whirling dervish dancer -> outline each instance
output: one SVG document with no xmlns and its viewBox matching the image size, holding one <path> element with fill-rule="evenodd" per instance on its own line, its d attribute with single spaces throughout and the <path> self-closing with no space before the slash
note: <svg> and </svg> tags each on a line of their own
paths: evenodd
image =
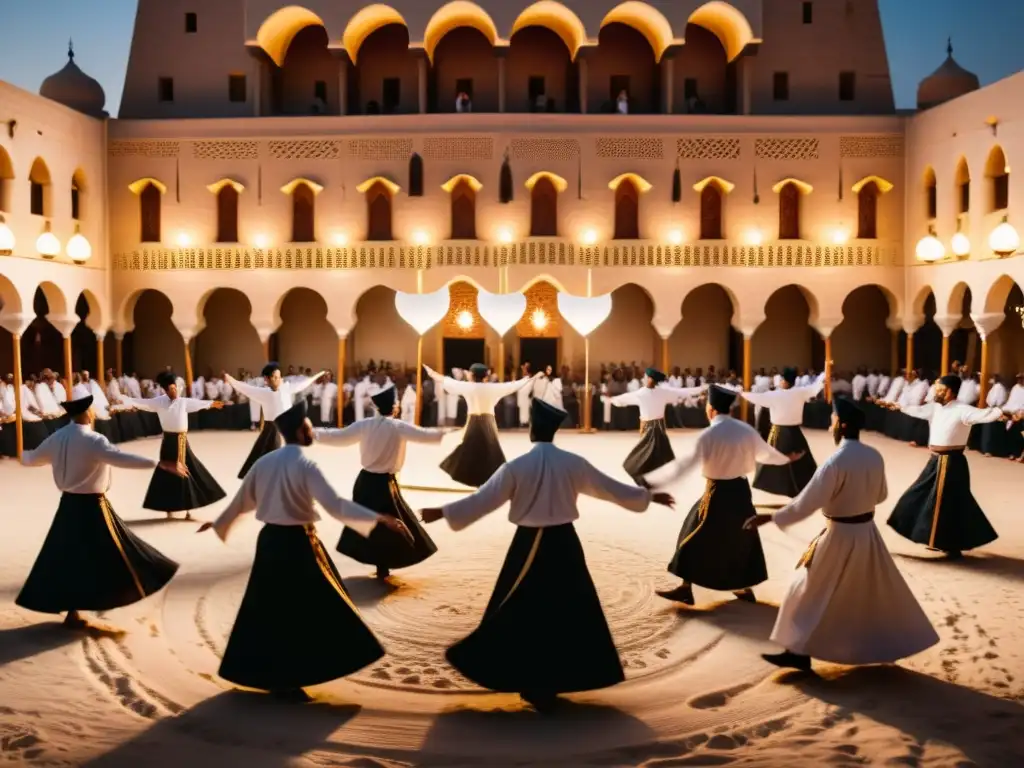
<svg viewBox="0 0 1024 768">
<path fill-rule="evenodd" d="M 267 388 L 254 386 L 237 380 L 225 373 L 225 379 L 234 389 L 262 407 L 262 423 L 260 433 L 238 476 L 242 480 L 256 461 L 261 457 L 280 447 L 282 442 L 276 423 L 276 418 L 293 406 L 295 397 L 313 385 L 326 372 L 322 371 L 311 377 L 303 377 L 291 382 L 283 381 L 279 364 L 273 362 L 268 364 L 261 370 Z"/>
<path fill-rule="evenodd" d="M 376 566 L 378 579 L 387 579 L 392 569 L 408 567 L 422 562 L 437 551 L 436 546 L 419 522 L 402 496 L 396 476 L 404 463 L 407 442 L 440 444 L 445 434 L 443 430 L 422 428 L 400 420 L 396 388 L 392 385 L 371 397 L 378 413 L 375 417 L 358 421 L 343 429 L 315 429 L 315 439 L 321 444 L 342 447 L 359 443 L 362 468 L 355 482 L 352 494 L 353 501 L 373 511 L 402 521 L 413 537 L 412 547 L 404 536 L 398 536 L 388 529 L 379 527 L 366 537 L 349 528 L 344 529 L 337 546 L 337 551 L 362 563 Z"/>
<path fill-rule="evenodd" d="M 971 493 L 969 465 L 964 453 L 972 426 L 1006 419 L 1001 407 L 979 409 L 958 401 L 961 378 L 950 374 L 941 378 L 935 392 L 935 401 L 926 404 L 901 408 L 901 412 L 930 422 L 928 445 L 932 455 L 927 465 L 915 483 L 899 499 L 888 521 L 890 526 L 903 537 L 926 546 L 933 551 L 945 552 L 950 558 L 959 558 L 962 551 L 984 546 L 999 537 Z"/>
<path fill-rule="evenodd" d="M 612 397 L 610 403 L 617 407 L 638 406 L 640 411 L 641 429 L 641 439 L 627 457 L 622 467 L 637 484 L 644 484 L 643 476 L 675 460 L 675 456 L 666 430 L 665 409 L 678 401 L 701 393 L 707 389 L 706 385 L 684 388 L 661 386 L 667 377 L 663 372 L 647 367 L 641 388 Z"/>
<path fill-rule="evenodd" d="M 753 472 L 757 464 L 783 465 L 800 458 L 802 454 L 787 457 L 768 445 L 754 427 L 729 415 L 738 393 L 714 385 L 709 388 L 706 410 L 710 425 L 700 433 L 693 455 L 676 463 L 674 474 L 658 484 L 667 484 L 682 476 L 699 461 L 706 481 L 704 493 L 691 509 L 681 529 L 668 571 L 682 579 L 682 584 L 674 589 L 656 592 L 662 597 L 689 605 L 694 605 L 693 584 L 709 589 L 734 592 L 739 599 L 755 602 L 753 587 L 766 581 L 768 576 L 761 540 L 756 530 L 744 529 L 744 523 L 755 513 L 747 475 Z"/>
<path fill-rule="evenodd" d="M 275 420 L 286 445 L 257 460 L 233 500 L 215 522 L 200 526 L 199 533 L 212 528 L 223 542 L 239 515 L 255 510 L 257 520 L 263 523 L 249 580 L 220 665 L 219 676 L 235 684 L 298 700 L 310 698 L 302 689 L 354 673 L 381 658 L 385 653 L 374 635 L 360 617 L 315 529 L 319 517 L 314 501 L 328 514 L 366 537 L 379 523 L 399 535 L 408 535 L 402 523 L 395 518 L 378 514 L 339 496 L 303 449 L 313 443 L 313 428 L 306 416 L 306 401 L 302 400 Z"/>
<path fill-rule="evenodd" d="M 469 371 L 472 381 L 459 381 L 441 375 L 424 365 L 426 372 L 446 392 L 459 394 L 466 399 L 469 417 L 462 441 L 441 464 L 440 468 L 456 481 L 468 486 L 478 487 L 484 484 L 506 461 L 499 441 L 494 412 L 495 406 L 503 397 L 517 392 L 533 382 L 533 378 L 524 378 L 517 381 L 501 383 L 486 383 L 488 368 L 482 364 L 474 364 Z"/>
<path fill-rule="evenodd" d="M 776 389 L 768 392 L 741 392 L 741 396 L 756 406 L 766 407 L 770 409 L 771 427 L 767 441 L 769 445 L 786 455 L 804 453 L 799 460 L 784 466 L 768 464 L 759 464 L 753 482 L 753 488 L 777 495 L 792 497 L 797 496 L 810 480 L 817 466 L 801 428 L 805 403 L 817 396 L 824 386 L 824 378 L 807 387 L 794 387 L 797 376 L 796 368 L 788 367 L 783 370 Z"/>
<path fill-rule="evenodd" d="M 119 451 L 102 435 L 93 430 L 92 395 L 62 404 L 72 422 L 56 431 L 35 450 L 26 452 L 21 461 L 26 466 L 51 465 L 55 484 L 62 493 L 61 501 L 42 548 L 15 603 L 28 610 L 56 614 L 67 611 L 64 625 L 73 629 L 87 626 L 79 611 L 104 611 L 133 604 L 161 590 L 175 574 L 179 566 L 133 534 L 115 513 L 105 495 L 111 484 L 110 467 L 146 470 L 155 468 L 182 478 L 188 474 L 186 468 L 174 462 L 153 460 Z"/>
<path fill-rule="evenodd" d="M 222 409 L 223 402 L 215 400 L 208 401 L 179 397 L 174 373 L 162 372 L 155 379 L 165 394 L 156 398 L 147 399 L 121 398 L 124 402 L 139 410 L 156 413 L 160 421 L 163 434 L 159 455 L 161 460 L 185 466 L 189 473 L 183 477 L 159 469 L 154 472 L 143 505 L 145 509 L 165 512 L 169 519 L 176 511 L 186 511 L 185 519 L 191 519 L 191 510 L 200 509 L 224 498 L 227 495 L 194 454 L 188 441 L 188 414 L 208 409 Z"/>
<path fill-rule="evenodd" d="M 823 463 L 799 497 L 772 514 L 757 514 L 746 523 L 751 529 L 773 521 L 783 529 L 804 520 L 821 508 L 828 522 L 826 528 L 811 544 L 799 562 L 798 568 L 780 608 L 770 640 L 786 649 L 782 653 L 762 655 L 775 666 L 810 671 L 812 658 L 835 663 L 854 665 L 889 663 L 916 654 L 936 644 L 939 638 L 892 559 L 873 520 L 875 507 L 888 497 L 882 454 L 858 440 L 866 419 L 859 407 L 845 398 L 835 398 L 831 431 L 839 449 Z"/>
<path fill-rule="evenodd" d="M 598 471 L 582 457 L 555 447 L 551 442 L 567 414 L 536 398 L 531 407 L 530 434 L 533 450 L 501 466 L 491 479 L 474 494 L 440 509 L 424 509 L 421 514 L 427 524 L 445 517 L 453 531 L 461 530 L 510 501 L 509 519 L 517 528 L 479 628 L 448 650 L 447 659 L 458 672 L 483 687 L 502 692 L 516 693 L 539 709 L 552 705 L 558 694 L 602 688 L 624 681 L 623 669 L 599 600 L 573 522 L 578 518 L 577 499 L 581 494 L 612 502 L 634 512 L 644 512 L 652 502 L 670 507 L 675 503 L 670 495 L 620 483 Z"/>
</svg>

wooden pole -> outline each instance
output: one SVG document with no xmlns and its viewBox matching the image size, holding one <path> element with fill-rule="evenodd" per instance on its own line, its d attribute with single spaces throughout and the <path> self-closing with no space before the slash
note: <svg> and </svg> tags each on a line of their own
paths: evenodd
<svg viewBox="0 0 1024 768">
<path fill-rule="evenodd" d="M 891 330 L 890 364 L 890 376 L 895 377 L 897 374 L 899 369 L 898 358 L 898 344 L 899 330 Z"/>
<path fill-rule="evenodd" d="M 66 396 L 68 401 L 72 400 L 73 375 L 72 350 L 72 345 L 71 336 L 63 337 L 63 347 Z"/>
<path fill-rule="evenodd" d="M 589 340 L 589 336 L 584 338 L 585 344 L 585 359 L 584 410 L 582 422 L 584 432 L 588 432 L 592 431 L 592 413 L 591 402 L 590 379 L 589 373 L 590 365 Z"/>
<path fill-rule="evenodd" d="M 422 393 L 423 391 L 423 383 L 422 379 L 423 369 L 423 335 L 418 337 L 417 350 L 416 387 L 415 416 L 414 422 L 416 426 L 421 426 L 423 399 Z"/>
<path fill-rule="evenodd" d="M 942 343 L 940 375 L 948 375 L 950 363 L 949 357 L 950 351 L 950 337 L 947 335 L 943 335 Z"/>
<path fill-rule="evenodd" d="M 270 362 L 270 338 L 268 337 L 263 343 L 263 348 L 264 360 L 265 364 Z"/>
<path fill-rule="evenodd" d="M 189 340 L 185 340 L 184 346 L 185 362 L 186 393 L 181 395 L 187 397 L 192 385 L 193 379 L 192 363 Z"/>
<path fill-rule="evenodd" d="M 499 337 L 498 354 L 498 362 L 497 369 L 499 381 L 504 383 L 506 374 L 505 369 L 505 356 L 504 339 Z"/>
<path fill-rule="evenodd" d="M 825 398 L 828 403 L 832 403 L 832 385 L 831 381 L 832 367 L 832 352 L 831 337 L 826 335 L 825 340 L 825 366 L 824 375 L 825 373 L 824 388 Z"/>
<path fill-rule="evenodd" d="M 337 359 L 337 370 L 336 381 L 338 389 L 337 394 L 337 408 L 336 423 L 339 428 L 343 426 L 344 392 L 347 336 L 339 336 Z"/>
<path fill-rule="evenodd" d="M 104 347 L 105 336 L 98 334 L 96 335 L 97 351 L 97 370 L 94 378 L 100 383 L 101 387 L 105 390 L 106 386 L 105 372 Z"/>
<path fill-rule="evenodd" d="M 123 377 L 123 336 L 118 333 L 115 337 L 115 372 L 118 378 Z"/>
<path fill-rule="evenodd" d="M 22 405 L 22 374 L 21 351 L 21 334 L 12 334 L 13 350 L 13 360 L 15 412 L 16 454 L 18 459 L 22 459 L 24 444 Z"/>
<path fill-rule="evenodd" d="M 743 386 L 745 391 L 750 391 L 752 385 L 751 370 L 751 337 L 744 335 L 743 346 Z M 748 421 L 749 405 L 749 401 L 745 398 L 741 398 L 741 416 L 744 421 Z"/>
<path fill-rule="evenodd" d="M 907 333 L 906 356 L 906 370 L 909 376 L 910 371 L 914 370 L 914 333 Z"/>
<path fill-rule="evenodd" d="M 984 408 L 988 390 L 988 383 L 990 375 L 989 370 L 989 361 L 987 337 L 982 337 L 981 352 L 981 360 L 980 383 L 978 406 Z"/>
<path fill-rule="evenodd" d="M 666 337 L 662 337 L 661 344 L 662 372 L 668 374 L 669 370 L 669 339 Z"/>
</svg>

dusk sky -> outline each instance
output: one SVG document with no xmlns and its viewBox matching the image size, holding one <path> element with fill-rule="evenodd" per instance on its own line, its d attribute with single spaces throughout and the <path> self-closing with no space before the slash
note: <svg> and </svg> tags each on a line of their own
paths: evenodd
<svg viewBox="0 0 1024 768">
<path fill-rule="evenodd" d="M 915 107 L 917 83 L 939 65 L 945 57 L 946 38 L 952 36 L 957 60 L 961 65 L 978 74 L 984 85 L 1024 69 L 1024 48 L 1019 37 L 1024 26 L 1024 0 L 880 0 L 897 107 Z M 0 25 L 5 43 L 0 47 L 0 78 L 35 92 L 45 77 L 64 66 L 68 38 L 74 37 L 77 64 L 102 84 L 107 94 L 107 111 L 116 116 L 120 101 L 137 0 L 0 0 Z"/>
</svg>

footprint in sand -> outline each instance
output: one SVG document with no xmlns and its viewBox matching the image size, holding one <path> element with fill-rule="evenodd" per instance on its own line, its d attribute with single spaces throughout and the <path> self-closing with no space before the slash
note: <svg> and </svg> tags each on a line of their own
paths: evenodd
<svg viewBox="0 0 1024 768">
<path fill-rule="evenodd" d="M 754 684 L 748 683 L 743 683 L 732 687 L 699 695 L 691 699 L 687 702 L 687 706 L 694 709 L 715 709 L 724 706 L 730 701 L 738 695 L 754 687 Z"/>
</svg>

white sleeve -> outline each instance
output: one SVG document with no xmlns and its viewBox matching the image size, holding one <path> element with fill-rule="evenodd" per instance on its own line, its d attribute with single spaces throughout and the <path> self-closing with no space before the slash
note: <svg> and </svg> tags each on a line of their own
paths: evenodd
<svg viewBox="0 0 1024 768">
<path fill-rule="evenodd" d="M 781 528 L 789 527 L 809 517 L 824 506 L 833 498 L 839 474 L 832 463 L 826 462 L 815 473 L 811 480 L 801 493 L 790 503 L 773 514 L 773 520 Z"/>
<path fill-rule="evenodd" d="M 369 536 L 380 518 L 378 514 L 350 500 L 340 497 L 314 462 L 309 461 L 305 463 L 305 477 L 309 494 L 318 502 L 327 514 L 343 523 L 347 527 L 365 537 Z"/>
<path fill-rule="evenodd" d="M 584 459 L 580 462 L 582 483 L 577 487 L 579 492 L 591 497 L 614 503 L 630 511 L 639 512 L 646 511 L 651 501 L 652 495 L 651 491 L 640 486 L 624 484 L 602 473 Z"/>
<path fill-rule="evenodd" d="M 507 464 L 501 466 L 484 485 L 471 495 L 443 507 L 442 512 L 452 530 L 457 531 L 465 528 L 500 507 L 511 499 L 516 485 L 512 472 L 508 470 Z"/>
</svg>

